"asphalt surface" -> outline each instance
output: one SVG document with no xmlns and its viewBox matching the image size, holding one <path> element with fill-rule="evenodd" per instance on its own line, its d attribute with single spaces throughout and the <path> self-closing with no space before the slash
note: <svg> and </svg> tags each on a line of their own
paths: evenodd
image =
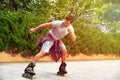
<svg viewBox="0 0 120 80">
<path fill-rule="evenodd" d="M 101 61 L 83 61 L 71 62 L 67 62 L 67 68 L 66 68 L 68 72 L 69 73 L 64 76 L 64 77 L 56 75 L 56 73 L 58 70 L 60 63 L 61 62 L 54 63 L 56 62 L 38 62 L 36 65 L 35 70 L 36 74 L 33 78 L 32 80 L 120 80 L 120 60 L 103 60 Z M 30 80 L 22 77 L 21 78 L 22 72 L 23 74 L 24 69 L 28 64 L 28 62 L 26 63 L 0 63 L 0 80 Z"/>
</svg>

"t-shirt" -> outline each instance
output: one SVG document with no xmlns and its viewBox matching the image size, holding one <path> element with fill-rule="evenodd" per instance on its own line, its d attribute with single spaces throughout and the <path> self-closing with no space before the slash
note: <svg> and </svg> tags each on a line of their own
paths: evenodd
<svg viewBox="0 0 120 80">
<path fill-rule="evenodd" d="M 49 31 L 52 36 L 55 40 L 61 39 L 62 38 L 69 33 L 68 30 L 68 29 L 73 33 L 74 33 L 74 29 L 72 25 L 71 24 L 67 27 L 66 28 L 63 24 L 64 21 L 58 20 L 57 21 L 53 21 L 52 23 L 52 27 L 50 31 Z"/>
</svg>

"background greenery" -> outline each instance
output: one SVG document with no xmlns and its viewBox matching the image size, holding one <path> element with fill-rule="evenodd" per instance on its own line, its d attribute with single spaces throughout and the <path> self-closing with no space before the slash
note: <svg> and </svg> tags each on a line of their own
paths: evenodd
<svg viewBox="0 0 120 80">
<path fill-rule="evenodd" d="M 33 27 L 35 27 L 43 23 L 55 20 L 62 19 L 68 14 L 74 15 L 76 20 L 73 24 L 74 28 L 75 28 L 75 32 L 77 36 L 77 40 L 73 43 L 68 36 L 65 36 L 65 38 L 63 38 L 64 43 L 65 43 L 68 50 L 69 54 L 73 55 L 77 55 L 81 52 L 88 55 L 95 54 L 112 54 L 119 55 L 120 53 L 120 1 L 118 0 L 0 0 L 0 51 L 8 51 L 12 53 L 12 54 L 18 52 L 24 52 L 24 54 L 31 54 L 29 53 L 36 54 L 39 50 L 40 49 L 36 46 L 36 42 L 38 38 L 45 35 L 49 29 L 45 29 L 38 31 L 31 35 L 29 33 L 29 29 Z"/>
</svg>

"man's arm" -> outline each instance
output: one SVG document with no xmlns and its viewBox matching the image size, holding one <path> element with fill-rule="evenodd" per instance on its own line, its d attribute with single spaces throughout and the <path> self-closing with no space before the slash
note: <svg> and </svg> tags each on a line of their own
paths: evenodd
<svg viewBox="0 0 120 80">
<path fill-rule="evenodd" d="M 76 40 L 76 36 L 72 31 L 68 29 L 69 35 L 72 41 L 75 41 Z"/>
<path fill-rule="evenodd" d="M 32 28 L 29 30 L 30 34 L 31 34 L 37 30 L 40 30 L 44 28 L 52 28 L 52 22 L 48 22 L 50 23 L 45 23 L 38 26 L 34 28 Z"/>
</svg>

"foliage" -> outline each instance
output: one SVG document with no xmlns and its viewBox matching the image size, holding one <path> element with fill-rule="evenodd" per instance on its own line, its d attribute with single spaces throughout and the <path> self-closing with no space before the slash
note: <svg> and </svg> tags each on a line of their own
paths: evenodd
<svg viewBox="0 0 120 80">
<path fill-rule="evenodd" d="M 1 29 L 0 34 L 1 34 L 0 37 L 0 51 L 7 51 L 5 50 L 15 52 L 17 51 L 22 52 L 20 51 L 27 53 L 37 53 L 39 49 L 38 48 L 36 45 L 37 38 L 38 39 L 41 35 L 42 37 L 44 33 L 45 35 L 48 30 L 49 29 L 45 29 L 41 31 L 36 32 L 36 33 L 31 35 L 29 34 L 29 30 L 31 27 L 35 27 L 41 24 L 42 23 L 46 22 L 50 20 L 48 17 L 50 17 L 49 10 L 45 5 L 41 6 L 37 6 L 41 8 L 41 12 L 43 8 L 46 8 L 46 11 L 43 12 L 45 13 L 39 12 L 39 15 L 37 12 L 39 11 L 35 12 L 30 12 L 22 10 L 14 11 L 5 10 L 0 12 L 0 31 Z"/>
<path fill-rule="evenodd" d="M 28 53 L 37 53 L 39 50 L 37 46 L 36 47 L 36 42 L 38 38 L 45 35 L 49 29 L 45 29 L 38 31 L 35 33 L 31 35 L 29 34 L 29 30 L 31 27 L 35 27 L 43 23 L 48 22 L 54 20 L 62 19 L 63 20 L 66 15 L 70 14 L 75 16 L 75 22 L 71 25 L 73 25 L 75 30 L 75 34 L 77 35 L 77 39 L 74 43 L 70 40 L 69 36 L 65 36 L 65 38 L 63 38 L 63 42 L 65 43 L 69 53 L 72 55 L 77 55 L 81 52 L 88 55 L 93 54 L 104 54 L 113 53 L 119 55 L 120 53 L 120 42 L 120 32 L 119 34 L 120 28 L 120 18 L 119 13 L 120 15 L 120 11 L 119 1 L 117 0 L 64 0 L 53 0 L 55 1 L 49 0 L 1 0 L 0 3 L 0 11 L 1 9 L 0 16 L 0 51 L 9 51 L 16 52 L 16 51 Z M 108 27 L 111 29 L 109 33 L 105 33 L 100 31 L 96 26 L 96 24 L 100 24 L 104 26 Z"/>
</svg>

